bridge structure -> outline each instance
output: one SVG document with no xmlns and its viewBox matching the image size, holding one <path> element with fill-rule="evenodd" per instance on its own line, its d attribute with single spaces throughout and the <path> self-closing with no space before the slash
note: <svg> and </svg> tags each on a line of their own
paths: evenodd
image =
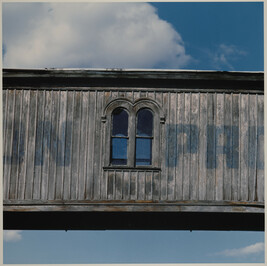
<svg viewBox="0 0 267 266">
<path fill-rule="evenodd" d="M 59 229 L 63 230 L 78 229 L 88 229 L 203 230 L 264 230 L 264 78 L 262 72 L 234 72 L 167 70 L 85 69 L 3 69 L 2 109 L 3 113 L 3 202 L 4 229 Z"/>
</svg>

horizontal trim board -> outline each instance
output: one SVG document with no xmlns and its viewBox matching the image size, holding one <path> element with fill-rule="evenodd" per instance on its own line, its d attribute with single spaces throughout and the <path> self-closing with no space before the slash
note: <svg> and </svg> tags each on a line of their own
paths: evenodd
<svg viewBox="0 0 267 266">
<path fill-rule="evenodd" d="M 13 85 L 4 85 L 3 90 L 27 90 L 50 91 L 82 91 L 115 92 L 133 92 L 137 91 L 164 93 L 168 92 L 187 93 L 224 93 L 228 94 L 233 93 L 256 94 L 260 95 L 264 94 L 264 89 L 259 88 L 255 87 L 255 88 L 251 87 L 245 88 L 246 87 L 239 88 L 235 88 L 234 86 L 227 88 L 211 88 L 213 87 L 205 88 L 200 88 L 197 84 L 191 88 L 182 87 L 178 88 L 178 87 L 173 88 L 163 87 L 146 87 L 142 86 L 138 87 L 131 86 L 127 87 L 121 86 L 110 87 L 104 86 L 100 87 L 100 86 L 96 87 L 92 86 L 61 86 L 63 85 L 57 86 L 50 86 L 52 87 L 38 85 L 38 86 L 31 85 L 27 86 L 19 86 L 17 84 Z"/>
<path fill-rule="evenodd" d="M 165 88 L 181 88 L 185 87 L 192 88 L 212 88 L 257 88 L 263 91 L 264 89 L 264 73 L 260 72 L 241 72 L 207 71 L 194 71 L 172 70 L 123 70 L 121 69 L 117 70 L 111 69 L 109 70 L 69 69 L 3 69 L 3 87 L 22 86 L 32 86 L 36 87 L 49 86 L 47 87 L 60 86 L 70 87 L 74 86 L 78 87 L 89 86 L 108 86 L 112 87 L 116 86 L 125 87 L 142 87 Z"/>
<path fill-rule="evenodd" d="M 264 231 L 264 213 L 199 213 L 189 212 L 191 213 L 165 212 L 162 213 L 154 212 L 83 212 L 75 213 L 75 215 L 71 212 L 3 212 L 3 229 L 16 230 L 228 230 L 251 231 Z"/>
<path fill-rule="evenodd" d="M 197 88 L 201 89 L 206 88 L 219 89 L 221 90 L 229 88 L 232 90 L 237 89 L 243 90 L 247 88 L 253 88 L 252 91 L 256 89 L 262 91 L 264 90 L 264 84 L 263 80 L 259 81 L 243 80 L 202 80 L 204 79 L 196 80 L 171 80 L 159 79 L 155 80 L 137 79 L 127 80 L 129 79 L 109 79 L 111 78 L 103 79 L 95 79 L 91 80 L 87 78 L 82 79 L 74 78 L 50 78 L 48 79 L 40 77 L 36 77 L 28 79 L 22 78 L 11 78 L 3 77 L 3 87 L 37 87 L 35 88 L 44 87 L 74 87 L 95 87 L 99 86 L 112 87 L 125 87 L 138 88 L 142 87 L 153 88 Z"/>
<path fill-rule="evenodd" d="M 264 202 L 244 201 L 224 201 L 202 200 L 188 200 L 184 201 L 152 200 L 130 200 L 126 201 L 118 200 L 100 200 L 102 201 L 96 200 L 4 200 L 4 206 L 13 205 L 37 205 L 41 204 L 48 205 L 73 205 L 71 204 L 78 205 L 102 205 L 100 204 L 109 205 L 107 204 L 114 205 L 120 205 L 131 204 L 135 205 L 142 204 L 171 205 L 175 205 L 196 206 L 194 205 L 203 206 L 210 205 L 219 206 L 223 206 L 227 205 L 232 206 L 236 205 L 239 206 L 260 206 L 264 207 Z"/>
<path fill-rule="evenodd" d="M 229 205 L 223 204 L 219 205 L 219 204 L 191 204 L 159 203 L 112 203 L 98 203 L 76 204 L 72 203 L 56 204 L 43 204 L 45 203 L 37 204 L 4 204 L 4 211 L 16 212 L 18 211 L 31 212 L 42 211 L 47 212 L 45 211 L 78 212 L 143 212 L 141 211 L 150 212 L 226 212 L 241 213 L 245 212 L 254 213 L 264 213 L 264 206 L 259 204 L 227 204 Z"/>
<path fill-rule="evenodd" d="M 226 80 L 238 80 L 247 78 L 255 80 L 263 79 L 264 72 L 246 72 L 234 71 L 230 72 L 226 71 L 212 71 L 190 70 L 174 70 L 170 69 L 166 70 L 160 69 L 148 70 L 134 69 L 136 70 L 122 69 L 51 69 L 44 68 L 42 69 L 11 69 L 5 68 L 2 75 L 12 77 L 14 76 L 19 77 L 31 77 L 35 76 L 46 77 L 71 77 L 69 78 L 78 77 L 103 78 L 109 77 L 110 78 L 133 78 L 140 79 L 138 78 L 155 79 L 170 79 L 168 78 L 177 79 L 216 79 L 220 78 Z"/>
</svg>

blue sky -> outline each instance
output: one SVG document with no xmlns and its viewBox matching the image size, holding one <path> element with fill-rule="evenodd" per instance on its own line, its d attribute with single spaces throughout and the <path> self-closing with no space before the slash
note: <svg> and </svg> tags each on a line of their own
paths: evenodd
<svg viewBox="0 0 267 266">
<path fill-rule="evenodd" d="M 39 3 L 3 3 L 3 66 L 11 68 L 75 67 L 98 68 L 160 68 L 183 69 L 236 71 L 263 71 L 263 2 L 247 3 L 129 3 L 117 4 L 113 3 L 88 5 Z M 264 262 L 264 232 L 250 232 L 154 231 L 9 231 L 4 233 L 4 263 L 151 263 L 156 262 L 160 263 L 233 262 Z"/>
<path fill-rule="evenodd" d="M 264 262 L 264 235 L 262 232 L 194 231 L 97 231 L 21 231 L 9 238 L 9 242 L 4 242 L 4 263 L 73 263 L 222 263 L 241 263 Z"/>
</svg>

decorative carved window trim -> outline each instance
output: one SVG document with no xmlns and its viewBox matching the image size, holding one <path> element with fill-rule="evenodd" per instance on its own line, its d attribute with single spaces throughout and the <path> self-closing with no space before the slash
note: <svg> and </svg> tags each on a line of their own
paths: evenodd
<svg viewBox="0 0 267 266">
<path fill-rule="evenodd" d="M 141 98 L 132 103 L 129 99 L 123 98 L 118 98 L 109 102 L 103 110 L 102 121 L 104 125 L 104 141 L 103 139 L 104 147 L 104 168 L 112 168 L 116 169 L 121 167 L 125 169 L 154 169 L 152 168 L 159 169 L 161 161 L 160 163 L 161 135 L 161 124 L 165 124 L 165 116 L 163 111 L 160 105 L 156 102 L 150 99 L 146 98 Z M 153 130 L 152 153 L 152 165 L 135 165 L 135 148 L 136 128 L 136 124 L 137 114 L 139 110 L 145 108 L 149 108 L 153 113 Z M 112 117 L 112 112 L 117 108 L 122 108 L 126 109 L 129 115 L 128 120 L 128 134 L 129 140 L 127 152 L 127 165 L 122 166 L 118 165 L 111 165 L 111 139 Z"/>
</svg>

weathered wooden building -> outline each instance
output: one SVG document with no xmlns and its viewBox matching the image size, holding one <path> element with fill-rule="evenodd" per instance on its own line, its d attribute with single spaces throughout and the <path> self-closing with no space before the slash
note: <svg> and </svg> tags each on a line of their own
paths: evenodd
<svg viewBox="0 0 267 266">
<path fill-rule="evenodd" d="M 164 70 L 111 70 L 4 69 L 2 98 L 3 120 L 3 191 L 4 229 L 157 229 L 264 230 L 264 102 L 263 73 L 249 72 L 186 71 Z"/>
</svg>

